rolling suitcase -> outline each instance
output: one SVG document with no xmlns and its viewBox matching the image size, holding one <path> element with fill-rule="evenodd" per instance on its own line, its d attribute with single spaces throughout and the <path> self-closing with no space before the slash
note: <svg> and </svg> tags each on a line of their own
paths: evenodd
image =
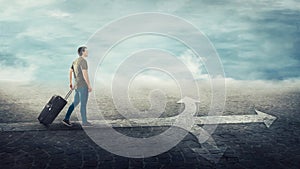
<svg viewBox="0 0 300 169">
<path fill-rule="evenodd" d="M 45 125 L 48 125 L 52 123 L 61 111 L 65 106 L 67 104 L 67 100 L 71 93 L 72 93 L 72 88 L 63 99 L 61 96 L 56 95 L 52 96 L 52 97 L 49 101 L 45 106 L 42 111 L 38 117 L 39 122 Z"/>
</svg>

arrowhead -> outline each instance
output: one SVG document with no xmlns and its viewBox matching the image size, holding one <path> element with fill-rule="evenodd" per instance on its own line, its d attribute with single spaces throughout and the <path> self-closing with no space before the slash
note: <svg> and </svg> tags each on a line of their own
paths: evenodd
<svg viewBox="0 0 300 169">
<path fill-rule="evenodd" d="M 258 115 L 260 117 L 264 120 L 263 121 L 268 128 L 272 125 L 272 124 L 277 118 L 276 117 L 265 113 L 257 110 L 255 108 L 255 111 Z"/>
<path fill-rule="evenodd" d="M 189 102 L 198 103 L 201 101 L 197 100 L 196 100 L 192 98 L 186 96 L 183 98 L 176 102 L 179 103 L 185 103 Z"/>
</svg>

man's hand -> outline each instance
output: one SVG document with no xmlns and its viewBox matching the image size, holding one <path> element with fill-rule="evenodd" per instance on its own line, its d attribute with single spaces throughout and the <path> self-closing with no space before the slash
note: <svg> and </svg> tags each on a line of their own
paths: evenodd
<svg viewBox="0 0 300 169">
<path fill-rule="evenodd" d="M 73 89 L 72 83 L 70 83 L 69 87 L 70 85 L 70 89 Z"/>
<path fill-rule="evenodd" d="M 91 92 L 92 91 L 92 87 L 90 86 L 88 86 L 88 92 Z"/>
</svg>

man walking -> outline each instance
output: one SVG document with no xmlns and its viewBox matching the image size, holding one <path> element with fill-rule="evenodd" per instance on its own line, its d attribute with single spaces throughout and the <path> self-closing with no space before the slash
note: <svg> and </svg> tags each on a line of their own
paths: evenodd
<svg viewBox="0 0 300 169">
<path fill-rule="evenodd" d="M 88 52 L 87 47 L 83 46 L 82 46 L 78 48 L 78 53 L 79 57 L 74 61 L 73 62 L 69 73 L 70 85 L 71 90 L 74 86 L 75 90 L 75 94 L 73 102 L 69 107 L 64 119 L 62 122 L 66 125 L 70 127 L 72 125 L 69 119 L 74 109 L 79 103 L 80 101 L 80 111 L 82 119 L 82 126 L 91 126 L 91 123 L 87 121 L 86 112 L 86 107 L 88 99 L 88 93 L 92 91 L 92 90 L 89 79 L 88 72 L 88 67 L 87 62 L 85 58 L 88 57 Z M 72 74 L 74 74 L 75 82 L 75 86 L 72 85 Z"/>
</svg>

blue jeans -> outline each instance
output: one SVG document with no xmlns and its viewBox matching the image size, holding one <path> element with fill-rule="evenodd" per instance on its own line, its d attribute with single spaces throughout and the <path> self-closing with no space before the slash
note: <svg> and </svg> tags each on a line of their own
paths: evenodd
<svg viewBox="0 0 300 169">
<path fill-rule="evenodd" d="M 79 103 L 80 101 L 80 111 L 82 119 L 82 122 L 85 123 L 87 122 L 86 111 L 86 106 L 88 98 L 88 88 L 86 87 L 82 87 L 75 89 L 75 94 L 73 102 L 69 107 L 65 117 L 65 120 L 69 120 L 72 113 L 74 109 Z"/>
</svg>

